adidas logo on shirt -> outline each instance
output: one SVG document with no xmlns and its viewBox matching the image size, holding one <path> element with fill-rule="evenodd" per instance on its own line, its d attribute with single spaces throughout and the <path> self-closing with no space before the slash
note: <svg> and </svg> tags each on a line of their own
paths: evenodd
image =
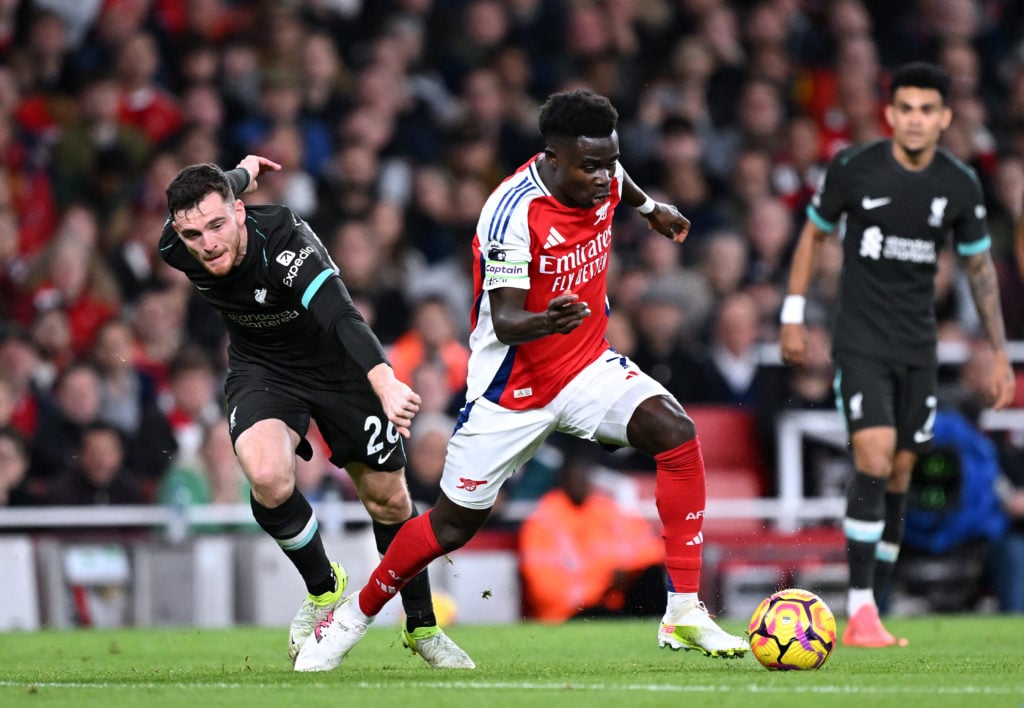
<svg viewBox="0 0 1024 708">
<path fill-rule="evenodd" d="M 565 238 L 553 227 L 551 227 L 549 233 L 547 240 L 545 242 L 544 247 L 549 249 L 565 242 Z"/>
</svg>

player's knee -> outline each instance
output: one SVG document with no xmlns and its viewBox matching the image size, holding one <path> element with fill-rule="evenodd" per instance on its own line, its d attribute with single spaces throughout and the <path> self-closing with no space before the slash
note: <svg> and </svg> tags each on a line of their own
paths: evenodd
<svg viewBox="0 0 1024 708">
<path fill-rule="evenodd" d="M 650 454 L 656 454 L 672 449 L 689 441 L 698 435 L 693 421 L 674 399 L 662 396 L 650 399 L 639 407 L 630 421 L 628 431 L 630 442 L 634 447 Z"/>
<path fill-rule="evenodd" d="M 250 476 L 250 484 L 254 498 L 261 504 L 269 508 L 274 508 L 286 502 L 292 495 L 294 488 L 294 484 L 286 478 L 271 474 L 261 475 L 255 474 Z"/>
<path fill-rule="evenodd" d="M 368 514 L 377 522 L 385 524 L 396 524 L 401 523 L 409 519 L 412 513 L 412 504 L 408 493 L 404 489 L 385 495 L 366 496 L 362 500 Z"/>
<path fill-rule="evenodd" d="M 444 524 L 439 526 L 434 527 L 435 533 L 439 546 L 443 549 L 445 553 L 449 553 L 462 547 L 472 539 L 479 527 L 477 526 L 458 526 L 450 524 Z"/>
<path fill-rule="evenodd" d="M 490 509 L 470 509 L 453 504 L 442 494 L 435 506 L 431 511 L 431 526 L 440 547 L 447 553 L 462 547 L 470 540 L 483 525 L 490 513 Z"/>
</svg>

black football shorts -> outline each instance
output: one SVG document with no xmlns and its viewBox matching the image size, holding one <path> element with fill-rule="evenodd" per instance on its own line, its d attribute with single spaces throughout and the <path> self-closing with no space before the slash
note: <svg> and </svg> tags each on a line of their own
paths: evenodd
<svg viewBox="0 0 1024 708">
<path fill-rule="evenodd" d="M 225 387 L 230 435 L 234 445 L 241 433 L 260 420 L 279 419 L 303 438 L 295 451 L 304 459 L 311 459 L 311 447 L 305 437 L 312 417 L 331 452 L 330 461 L 340 468 L 351 462 L 361 462 L 373 470 L 394 471 L 403 468 L 407 462 L 401 436 L 386 417 L 380 402 L 367 381 L 355 382 L 330 387 L 320 383 L 285 381 L 266 372 L 251 367 L 244 372 L 232 372 L 228 377 Z"/>
<path fill-rule="evenodd" d="M 836 373 L 834 385 L 838 408 L 844 417 L 850 434 L 869 427 L 895 427 L 897 432 L 897 449 L 921 452 L 930 450 L 937 404 L 937 366 L 915 366 L 878 359 L 858 354 L 842 353 L 835 356 Z"/>
</svg>

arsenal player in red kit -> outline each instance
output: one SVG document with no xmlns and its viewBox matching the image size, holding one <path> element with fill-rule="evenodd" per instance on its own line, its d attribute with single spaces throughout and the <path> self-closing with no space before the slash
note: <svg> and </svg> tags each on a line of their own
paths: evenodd
<svg viewBox="0 0 1024 708">
<path fill-rule="evenodd" d="M 482 210 L 474 240 L 475 284 L 467 399 L 449 443 L 439 499 L 430 513 L 406 521 L 364 589 L 345 600 L 302 646 L 295 667 L 298 671 L 333 670 L 364 634 L 369 623 L 395 593 L 431 561 L 466 544 L 486 520 L 502 484 L 557 430 L 608 446 L 631 447 L 653 455 L 657 465 L 657 506 L 664 529 L 668 583 L 667 609 L 656 638 L 662 647 L 696 650 L 710 656 L 737 657 L 749 650 L 746 640 L 719 629 L 698 597 L 706 495 L 704 466 L 694 423 L 666 389 L 609 346 L 604 334 L 608 323 L 607 274 L 613 235 L 612 218 L 621 201 L 634 208 L 662 235 L 682 243 L 690 225 L 674 206 L 653 201 L 630 178 L 620 164 L 616 111 L 607 99 L 586 89 L 553 94 L 542 108 L 538 125 L 547 147 L 498 186 Z"/>
</svg>

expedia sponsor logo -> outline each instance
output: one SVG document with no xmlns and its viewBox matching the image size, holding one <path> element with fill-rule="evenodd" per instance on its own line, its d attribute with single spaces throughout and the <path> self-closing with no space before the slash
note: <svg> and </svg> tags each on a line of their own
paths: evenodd
<svg viewBox="0 0 1024 708">
<path fill-rule="evenodd" d="M 285 250 L 280 253 L 276 258 L 276 262 L 285 267 L 289 266 L 295 256 L 295 252 L 290 250 Z"/>
<path fill-rule="evenodd" d="M 291 264 L 283 281 L 285 286 L 291 287 L 301 268 L 310 255 L 314 253 L 315 249 L 311 245 L 301 249 Z"/>
</svg>

